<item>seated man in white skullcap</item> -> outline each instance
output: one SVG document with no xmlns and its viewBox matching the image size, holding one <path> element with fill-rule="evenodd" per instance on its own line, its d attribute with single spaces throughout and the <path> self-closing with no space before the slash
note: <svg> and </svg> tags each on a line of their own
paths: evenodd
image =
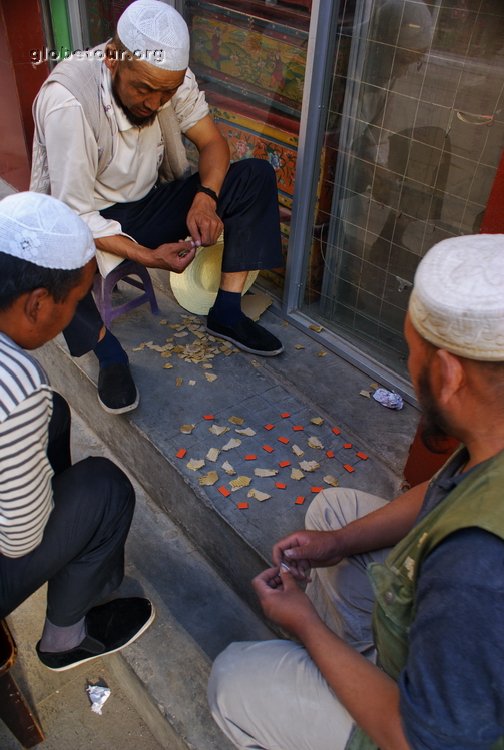
<svg viewBox="0 0 504 750">
<path fill-rule="evenodd" d="M 294 643 L 286 640 L 232 644 L 216 659 L 210 679 L 209 698 L 215 720 L 237 747 L 258 750 L 484 750 L 504 749 L 504 652 L 502 644 L 504 601 L 504 234 L 452 237 L 433 247 L 418 266 L 405 324 L 411 378 L 431 434 L 453 435 L 463 446 L 432 479 L 389 502 L 360 490 L 326 489 L 317 496 L 307 512 L 306 529 L 285 537 L 273 547 L 273 566 L 253 581 L 265 614 L 296 638 Z M 297 584 L 309 580 L 305 593 Z"/>
<path fill-rule="evenodd" d="M 139 597 L 117 598 L 101 604 L 119 585 L 124 575 L 124 547 L 135 505 L 134 491 L 126 475 L 106 458 L 93 457 L 72 465 L 70 458 L 70 411 L 64 399 L 52 390 L 44 371 L 35 358 L 27 353 L 55 337 L 72 318 L 77 304 L 89 291 L 96 269 L 93 237 L 84 222 L 65 204 L 49 196 L 28 192 L 11 195 L 0 201 L 0 451 L 0 619 L 6 616 L 47 581 L 47 616 L 36 653 L 47 668 L 59 671 L 123 648 L 138 637 L 155 618 L 150 600 Z"/>
<path fill-rule="evenodd" d="M 280 340 L 241 312 L 241 296 L 249 271 L 275 268 L 283 265 L 275 172 L 266 160 L 248 159 L 230 165 L 228 146 L 211 117 L 204 97 L 189 67 L 189 32 L 183 17 L 169 5 L 159 0 L 138 0 L 127 7 L 119 19 L 114 39 L 92 50 L 87 57 L 72 57 L 58 64 L 40 90 L 34 106 L 35 130 L 31 190 L 50 193 L 64 201 L 88 223 L 95 240 L 99 267 L 104 274 L 126 257 L 146 266 L 180 273 L 191 263 L 198 247 L 213 245 L 224 232 L 224 248 L 219 291 L 207 319 L 207 331 L 250 353 L 273 357 L 283 350 Z M 98 397 L 103 408 L 112 414 L 129 411 L 138 405 L 138 394 L 130 373 L 127 355 L 115 337 L 105 328 L 90 294 L 77 309 L 77 316 L 64 333 L 71 352 L 75 357 L 93 349 L 99 360 Z M 190 176 L 181 133 L 195 145 L 199 154 L 198 172 Z"/>
</svg>

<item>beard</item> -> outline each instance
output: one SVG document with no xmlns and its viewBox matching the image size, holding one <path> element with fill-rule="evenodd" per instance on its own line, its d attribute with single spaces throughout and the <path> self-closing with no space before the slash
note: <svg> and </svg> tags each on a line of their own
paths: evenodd
<svg viewBox="0 0 504 750">
<path fill-rule="evenodd" d="M 157 111 L 145 117 L 141 117 L 135 114 L 123 104 L 119 96 L 116 85 L 114 80 L 112 80 L 112 92 L 115 102 L 121 109 L 131 124 L 135 127 L 142 128 L 151 125 L 155 120 L 157 116 Z"/>
<path fill-rule="evenodd" d="M 446 452 L 447 448 L 446 441 L 452 439 L 452 434 L 451 429 L 440 409 L 433 394 L 429 380 L 427 368 L 424 368 L 419 377 L 418 386 L 418 398 L 422 410 L 421 427 L 421 438 L 424 445 L 428 450 L 436 454 L 441 454 Z"/>
</svg>

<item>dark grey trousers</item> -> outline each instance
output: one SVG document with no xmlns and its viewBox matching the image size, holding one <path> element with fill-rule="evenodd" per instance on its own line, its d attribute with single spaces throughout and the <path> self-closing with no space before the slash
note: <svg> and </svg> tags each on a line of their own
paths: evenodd
<svg viewBox="0 0 504 750">
<path fill-rule="evenodd" d="M 224 223 L 224 248 L 222 264 L 222 272 L 231 272 L 279 268 L 284 264 L 282 255 L 277 188 L 275 173 L 268 161 L 260 159 L 245 159 L 231 165 L 223 184 L 216 211 Z M 164 243 L 175 242 L 187 237 L 186 217 L 195 195 L 200 175 L 196 173 L 187 178 L 155 186 L 142 200 L 114 205 L 99 212 L 106 218 L 118 221 L 124 231 L 142 245 L 153 249 Z M 63 333 L 72 356 L 80 356 L 94 348 L 103 323 L 90 293 L 78 306 L 74 318 Z"/>
<path fill-rule="evenodd" d="M 72 466 L 70 462 L 70 412 L 65 400 L 58 394 L 53 394 L 54 409 L 49 431 L 48 455 L 55 472 L 53 480 L 54 507 L 46 526 L 41 544 L 29 554 L 19 558 L 0 557 L 0 619 L 11 612 L 43 584 L 48 581 L 47 615 L 52 623 L 59 626 L 67 626 L 78 622 L 95 603 L 107 596 L 119 586 L 124 574 L 124 546 L 133 515 L 135 499 L 133 487 L 124 473 L 109 460 L 101 457 L 90 457 Z"/>
</svg>

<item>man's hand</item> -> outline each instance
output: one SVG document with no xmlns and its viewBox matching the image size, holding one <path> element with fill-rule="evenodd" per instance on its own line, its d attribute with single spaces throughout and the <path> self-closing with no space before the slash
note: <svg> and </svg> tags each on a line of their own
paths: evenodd
<svg viewBox="0 0 504 750">
<path fill-rule="evenodd" d="M 267 569 L 253 579 L 252 584 L 260 602 L 262 608 L 266 616 L 296 637 L 302 640 L 305 632 L 313 622 L 319 621 L 319 617 L 310 600 L 300 588 L 290 573 L 284 569 L 276 567 Z"/>
<path fill-rule="evenodd" d="M 198 162 L 198 169 L 200 184 L 209 187 L 219 194 L 229 167 L 230 159 L 229 147 L 211 115 L 207 115 L 185 132 L 185 136 L 196 146 L 199 155 Z M 202 192 L 195 194 L 193 202 L 186 219 L 186 223 L 192 239 L 204 246 L 215 244 L 223 230 L 223 224 L 216 212 L 216 206 L 214 198 Z"/>
<path fill-rule="evenodd" d="M 96 247 L 100 250 L 114 254 L 126 259 L 134 261 L 148 268 L 160 268 L 181 274 L 194 258 L 199 243 L 192 240 L 182 240 L 172 243 L 164 243 L 154 249 L 143 246 L 124 235 L 113 235 L 95 239 Z"/>
<path fill-rule="evenodd" d="M 282 539 L 274 545 L 272 555 L 274 565 L 279 566 L 286 561 L 293 576 L 298 580 L 309 580 L 309 572 L 312 567 L 325 567 L 337 564 L 345 556 L 338 544 L 338 535 L 334 532 L 301 530 Z"/>
<path fill-rule="evenodd" d="M 299 580 L 307 580 L 310 568 L 315 567 L 327 567 L 335 565 L 345 558 L 358 554 L 394 546 L 412 529 L 421 508 L 429 483 L 425 482 L 398 496 L 390 502 L 334 531 L 314 531 L 300 530 L 282 539 L 274 545 L 272 555 L 274 565 L 280 566 L 281 562 L 286 562 L 293 575 Z"/>
<path fill-rule="evenodd" d="M 287 631 L 303 645 L 333 691 L 355 720 L 382 750 L 411 750 L 403 729 L 399 705 L 399 692 L 397 684 L 386 674 L 331 631 L 319 616 L 310 600 L 300 588 L 290 573 L 283 568 L 274 567 L 265 571 L 255 578 L 252 583 L 266 616 Z M 318 535 L 324 532 L 310 532 Z"/>
<path fill-rule="evenodd" d="M 187 224 L 188 230 L 193 240 L 204 246 L 209 246 L 216 243 L 223 230 L 223 224 L 216 212 L 216 204 L 212 197 L 204 193 L 196 193 L 192 204 L 187 216 Z"/>
<path fill-rule="evenodd" d="M 151 256 L 148 260 L 148 267 L 166 269 L 178 273 L 182 273 L 189 264 L 191 263 L 195 256 L 197 244 L 191 241 L 180 241 L 177 243 L 165 243 L 159 246 L 151 252 Z"/>
</svg>

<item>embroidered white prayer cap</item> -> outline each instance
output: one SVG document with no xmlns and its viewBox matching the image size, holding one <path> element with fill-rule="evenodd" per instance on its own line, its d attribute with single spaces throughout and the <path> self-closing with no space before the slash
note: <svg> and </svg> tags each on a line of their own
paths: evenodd
<svg viewBox="0 0 504 750">
<path fill-rule="evenodd" d="M 63 202 L 49 195 L 28 191 L 9 195 L 0 201 L 0 251 L 20 259 L 28 261 L 38 266 L 51 269 L 72 270 L 81 268 L 95 256 L 95 247 L 91 231 L 81 218 Z"/>
<path fill-rule="evenodd" d="M 117 24 L 117 32 L 120 39 L 127 49 L 140 59 L 163 69 L 171 71 L 180 71 L 186 69 L 188 65 L 190 44 L 188 27 L 182 16 L 171 6 L 159 0 L 137 0 L 126 8 L 120 17 Z"/>
<path fill-rule="evenodd" d="M 412 324 L 422 337 L 436 346 L 466 358 L 483 361 L 504 361 L 504 234 L 481 234 L 449 238 L 433 246 L 421 261 L 415 274 L 414 286 L 409 303 L 409 314 Z"/>
</svg>

